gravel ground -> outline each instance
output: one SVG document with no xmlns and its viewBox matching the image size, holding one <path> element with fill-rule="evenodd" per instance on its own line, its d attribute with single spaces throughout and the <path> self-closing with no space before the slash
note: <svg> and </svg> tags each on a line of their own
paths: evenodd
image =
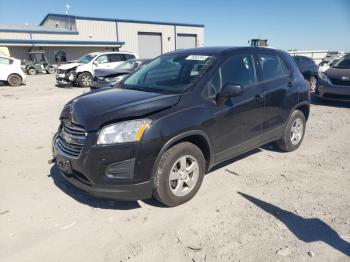
<svg viewBox="0 0 350 262">
<path fill-rule="evenodd" d="M 51 158 L 50 149 L 51 139 L 58 126 L 58 115 L 66 101 L 88 90 L 79 88 L 69 89 L 55 87 L 54 75 L 38 75 L 29 77 L 27 85 L 14 88 L 0 85 L 0 261 L 162 261 L 350 261 L 350 104 L 331 103 L 313 104 L 304 142 L 297 151 L 290 153 L 279 153 L 268 147 L 261 148 L 221 165 L 207 175 L 196 197 L 184 205 L 174 208 L 164 208 L 154 201 L 123 202 L 96 199 L 87 195 L 67 184 L 60 178 L 55 167 L 47 164 L 47 160 Z"/>
</svg>

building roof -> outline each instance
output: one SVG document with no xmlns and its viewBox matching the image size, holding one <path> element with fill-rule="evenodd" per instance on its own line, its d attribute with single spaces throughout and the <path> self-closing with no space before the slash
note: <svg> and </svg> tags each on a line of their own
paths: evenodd
<svg viewBox="0 0 350 262">
<path fill-rule="evenodd" d="M 46 20 L 50 17 L 64 17 L 76 19 L 86 20 L 107 21 L 121 22 L 130 23 L 141 23 L 148 24 L 167 25 L 180 26 L 199 27 L 206 27 L 202 24 L 189 24 L 187 23 L 169 22 L 156 21 L 138 20 L 123 19 L 115 18 L 108 18 L 90 17 L 82 16 L 68 15 L 62 14 L 50 13 L 45 16 L 45 18 L 41 21 L 40 25 L 43 25 Z"/>
<path fill-rule="evenodd" d="M 0 32 L 8 32 L 27 33 L 36 33 L 55 34 L 78 34 L 78 32 L 76 31 L 69 30 L 62 28 L 54 28 L 42 26 L 25 25 L 17 24 L 0 24 Z"/>
</svg>

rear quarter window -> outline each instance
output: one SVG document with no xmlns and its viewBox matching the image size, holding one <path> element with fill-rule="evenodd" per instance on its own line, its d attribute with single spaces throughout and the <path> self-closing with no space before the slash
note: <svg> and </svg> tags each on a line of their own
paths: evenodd
<svg viewBox="0 0 350 262">
<path fill-rule="evenodd" d="M 265 54 L 259 54 L 258 57 L 259 57 L 259 61 L 262 71 L 263 80 L 265 81 L 282 78 L 287 76 L 290 75 L 290 71 L 285 61 L 279 55 Z"/>
</svg>

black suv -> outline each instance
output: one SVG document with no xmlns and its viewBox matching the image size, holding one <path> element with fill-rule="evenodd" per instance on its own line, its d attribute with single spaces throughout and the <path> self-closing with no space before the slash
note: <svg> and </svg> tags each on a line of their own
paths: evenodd
<svg viewBox="0 0 350 262">
<path fill-rule="evenodd" d="M 317 86 L 319 75 L 319 68 L 312 58 L 307 57 L 303 56 L 293 56 L 293 58 L 298 66 L 301 72 L 305 79 L 309 82 L 311 91 L 314 92 Z"/>
<path fill-rule="evenodd" d="M 181 50 L 161 55 L 120 83 L 119 88 L 86 93 L 67 103 L 60 116 L 61 123 L 58 132 L 53 139 L 53 151 L 54 159 L 63 177 L 79 188 L 96 196 L 109 198 L 133 200 L 155 197 L 167 206 L 175 206 L 190 200 L 198 191 L 205 173 L 217 164 L 260 146 L 272 142 L 282 151 L 291 151 L 297 149 L 303 140 L 307 119 L 309 115 L 309 94 L 308 87 L 291 56 L 284 52 L 265 48 L 243 47 L 239 48 L 225 47 L 215 47 Z"/>
</svg>

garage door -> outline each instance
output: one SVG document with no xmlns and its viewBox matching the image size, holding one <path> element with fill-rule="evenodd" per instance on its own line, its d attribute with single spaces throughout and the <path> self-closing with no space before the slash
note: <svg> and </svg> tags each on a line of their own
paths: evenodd
<svg viewBox="0 0 350 262">
<path fill-rule="evenodd" d="M 158 56 L 162 54 L 162 35 L 159 33 L 138 33 L 138 38 L 139 54 L 138 54 L 140 58 L 153 58 Z"/>
<path fill-rule="evenodd" d="M 197 47 L 197 36 L 193 34 L 177 34 L 177 46 L 176 44 L 177 49 L 180 49 L 193 48 Z"/>
</svg>

